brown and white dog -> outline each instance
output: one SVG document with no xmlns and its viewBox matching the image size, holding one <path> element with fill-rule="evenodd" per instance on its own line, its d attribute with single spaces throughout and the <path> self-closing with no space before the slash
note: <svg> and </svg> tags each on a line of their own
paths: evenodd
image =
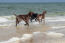
<svg viewBox="0 0 65 43">
<path fill-rule="evenodd" d="M 42 14 L 38 14 L 37 17 L 37 19 L 40 23 L 40 19 L 42 23 L 42 19 L 45 19 L 45 14 L 48 12 L 44 11 L 43 10 Z"/>
<path fill-rule="evenodd" d="M 29 20 L 32 12 L 29 12 L 29 13 L 25 15 L 26 14 L 22 14 L 18 15 L 14 14 L 16 17 L 16 25 L 17 27 L 17 23 L 18 25 L 20 21 L 21 22 L 23 20 L 24 20 L 26 24 L 24 25 L 29 25 Z"/>
<path fill-rule="evenodd" d="M 30 17 L 31 23 L 34 18 L 35 20 L 40 22 L 40 19 L 42 23 L 42 19 L 45 19 L 46 10 L 45 12 L 44 10 L 42 14 L 34 13 L 35 12 L 31 13 L 31 17 L 30 15 L 31 19 Z"/>
</svg>

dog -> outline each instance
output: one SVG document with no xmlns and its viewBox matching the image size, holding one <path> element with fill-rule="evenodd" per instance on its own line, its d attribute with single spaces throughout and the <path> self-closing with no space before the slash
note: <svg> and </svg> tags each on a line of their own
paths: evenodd
<svg viewBox="0 0 65 43">
<path fill-rule="evenodd" d="M 34 18 L 36 20 L 34 21 L 39 21 L 40 23 L 40 19 L 42 23 L 42 19 L 45 19 L 46 10 L 45 12 L 44 10 L 42 14 L 35 13 L 33 12 L 34 13 L 31 12 L 30 16 L 31 14 L 30 19 L 31 23 Z"/>
<path fill-rule="evenodd" d="M 29 13 L 25 15 L 26 14 L 20 14 L 18 15 L 14 14 L 16 17 L 16 27 L 17 25 L 18 24 L 23 20 L 24 20 L 26 24 L 24 24 L 29 26 L 29 20 L 32 12 L 29 12 Z"/>
<path fill-rule="evenodd" d="M 47 12 L 48 11 L 43 11 L 42 14 L 38 14 L 37 16 L 37 20 L 40 22 L 41 19 L 41 23 L 43 18 L 45 21 L 45 15 Z"/>
<path fill-rule="evenodd" d="M 34 18 L 36 22 L 37 20 L 37 16 L 38 14 L 37 13 L 33 13 L 30 18 L 31 23 Z"/>
</svg>

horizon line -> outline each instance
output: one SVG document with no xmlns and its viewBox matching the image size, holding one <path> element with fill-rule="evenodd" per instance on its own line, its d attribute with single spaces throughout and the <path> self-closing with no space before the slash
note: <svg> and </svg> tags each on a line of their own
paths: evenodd
<svg viewBox="0 0 65 43">
<path fill-rule="evenodd" d="M 0 2 L 1 3 L 63 3 L 61 2 Z"/>
</svg>

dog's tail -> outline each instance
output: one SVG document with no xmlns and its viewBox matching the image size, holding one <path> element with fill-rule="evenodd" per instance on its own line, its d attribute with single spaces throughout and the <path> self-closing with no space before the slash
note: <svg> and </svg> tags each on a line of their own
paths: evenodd
<svg viewBox="0 0 65 43">
<path fill-rule="evenodd" d="M 13 12 L 13 15 L 17 16 L 15 12 Z"/>
<path fill-rule="evenodd" d="M 13 15 L 18 16 L 16 14 Z"/>
</svg>

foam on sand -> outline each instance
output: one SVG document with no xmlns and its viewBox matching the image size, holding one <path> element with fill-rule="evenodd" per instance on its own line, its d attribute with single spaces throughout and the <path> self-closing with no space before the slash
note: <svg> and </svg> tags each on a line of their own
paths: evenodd
<svg viewBox="0 0 65 43">
<path fill-rule="evenodd" d="M 46 33 L 48 32 L 33 32 L 33 34 L 23 34 L 23 36 L 21 38 L 15 37 L 12 38 L 7 41 L 1 42 L 0 43 L 47 43 L 45 42 L 50 43 L 50 41 L 53 42 L 54 41 L 54 43 L 56 43 L 56 39 L 56 38 L 61 38 L 65 35 L 61 33 L 50 32 Z M 52 41 L 50 38 L 51 38 L 55 39 L 55 40 Z M 48 38 L 49 36 L 49 40 Z M 59 41 L 59 40 L 58 39 L 58 41 Z M 64 42 L 65 42 L 65 41 L 64 40 Z"/>
<path fill-rule="evenodd" d="M 65 35 L 61 33 L 51 32 L 34 32 L 33 35 L 37 37 L 38 36 L 40 35 L 41 38 L 42 36 L 45 37 L 49 37 L 52 38 L 50 37 L 55 38 L 61 38 Z"/>
<path fill-rule="evenodd" d="M 34 32 L 33 35 L 33 43 L 57 43 L 57 41 L 61 43 L 62 42 L 65 42 L 64 40 L 62 41 L 61 42 L 62 39 L 60 41 L 60 37 L 61 38 L 65 35 L 61 33 L 50 32 L 46 33 L 48 32 Z M 58 41 L 58 39 L 59 39 L 59 40 Z"/>
<path fill-rule="evenodd" d="M 65 34 L 53 32 L 49 32 L 47 33 L 46 33 L 48 37 L 55 38 L 62 38 L 64 35 Z"/>
<path fill-rule="evenodd" d="M 0 42 L 1 43 L 31 43 L 32 38 L 32 34 L 24 34 L 21 38 L 17 37 L 13 37 L 10 39 L 6 41 Z"/>
<path fill-rule="evenodd" d="M 14 37 L 8 40 L 9 41 L 0 42 L 1 43 L 19 43 L 20 42 L 20 38 L 16 37 Z"/>
<path fill-rule="evenodd" d="M 32 36 L 32 34 L 25 34 L 21 37 L 26 38 L 31 38 Z"/>
<path fill-rule="evenodd" d="M 34 32 L 33 35 L 33 43 L 44 43 L 46 39 L 46 34 L 42 32 Z"/>
<path fill-rule="evenodd" d="M 53 26 L 50 28 L 56 29 L 65 28 L 65 26 Z"/>
<path fill-rule="evenodd" d="M 32 34 L 24 34 L 21 39 L 21 43 L 31 43 L 32 41 Z"/>
</svg>

